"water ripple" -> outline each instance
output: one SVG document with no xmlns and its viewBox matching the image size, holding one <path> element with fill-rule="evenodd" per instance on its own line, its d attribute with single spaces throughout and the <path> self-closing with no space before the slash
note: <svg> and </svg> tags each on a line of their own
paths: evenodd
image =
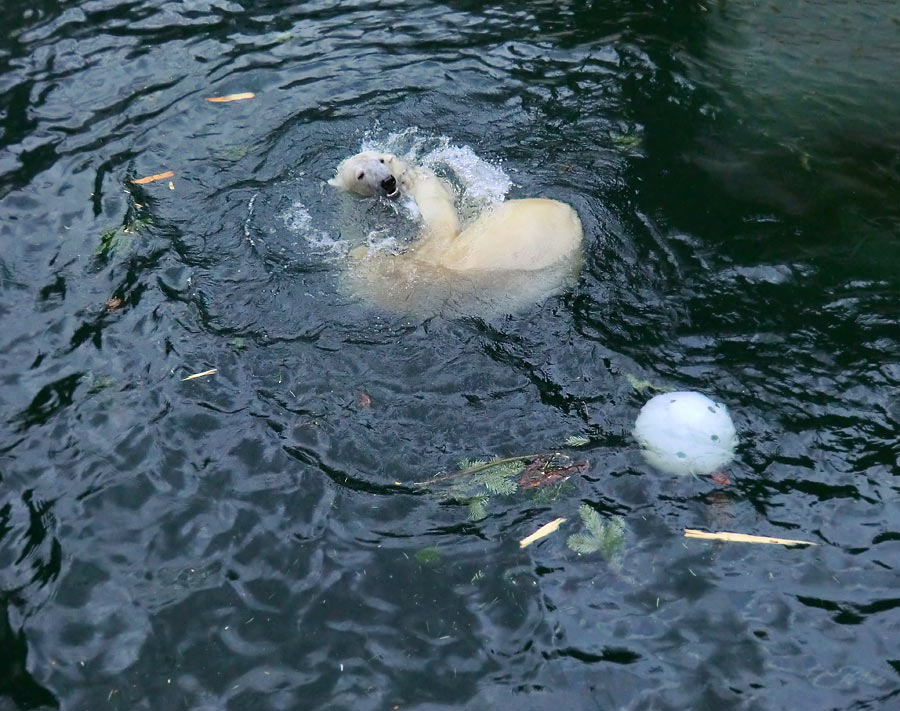
<svg viewBox="0 0 900 711">
<path fill-rule="evenodd" d="M 0 640 L 11 653 L 0 664 L 0 708 L 478 708 L 582 706 L 763 709 L 806 701 L 810 708 L 884 706 L 898 694 L 897 661 L 884 640 L 897 621 L 897 471 L 900 462 L 897 159 L 892 7 L 884 2 L 780 9 L 746 2 L 674 4 L 536 2 L 484 6 L 463 1 L 262 3 L 93 0 L 72 6 L 7 4 L 0 47 L 0 315 Z M 405 215 L 374 202 L 345 200 L 325 185 L 339 160 L 362 147 L 385 144 L 432 162 L 465 161 L 483 168 L 453 179 L 478 185 L 480 200 L 544 195 L 572 202 L 586 227 L 585 269 L 572 289 L 520 314 L 487 319 L 413 318 L 383 313 L 349 297 L 341 282 L 348 247 L 380 228 L 401 243 L 416 231 Z M 741 437 L 737 458 L 718 479 L 676 480 L 648 469 L 631 438 L 633 419 L 653 387 L 703 390 L 728 403 Z M 588 464 L 561 487 L 487 497 L 480 517 L 467 497 L 413 484 L 460 469 L 463 460 L 564 451 Z M 624 546 L 615 560 L 568 549 L 582 503 L 605 519 L 622 515 Z M 806 549 L 683 542 L 685 526 L 814 539 Z M 523 551 L 518 540 L 557 516 L 568 519 L 560 530 Z M 205 98 L 250 91 L 253 100 L 213 105 Z M 168 170 L 173 177 L 140 186 L 130 181 Z"/>
</svg>

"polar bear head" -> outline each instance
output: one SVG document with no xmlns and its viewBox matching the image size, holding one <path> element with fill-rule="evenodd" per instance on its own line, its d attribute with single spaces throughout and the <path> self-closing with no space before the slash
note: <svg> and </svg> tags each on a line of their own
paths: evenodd
<svg viewBox="0 0 900 711">
<path fill-rule="evenodd" d="M 364 196 L 370 196 L 378 194 L 394 199 L 398 197 L 400 192 L 395 171 L 400 165 L 398 159 L 392 154 L 365 151 L 344 160 L 338 167 L 335 176 L 327 182 L 332 185 L 353 193 Z"/>
</svg>

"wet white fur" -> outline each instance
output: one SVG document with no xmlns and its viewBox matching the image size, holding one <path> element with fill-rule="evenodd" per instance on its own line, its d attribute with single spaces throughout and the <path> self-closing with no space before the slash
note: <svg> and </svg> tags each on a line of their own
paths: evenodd
<svg viewBox="0 0 900 711">
<path fill-rule="evenodd" d="M 409 164 L 393 154 L 367 151 L 343 160 L 329 184 L 363 196 L 377 194 L 384 179 L 393 176 L 402 195 L 414 200 L 421 215 L 421 229 L 418 239 L 403 254 L 356 253 L 367 279 L 385 281 L 380 292 L 392 283 L 398 287 L 401 299 L 409 299 L 413 283 L 417 280 L 433 284 L 440 283 L 451 292 L 455 283 L 471 290 L 477 289 L 497 290 L 497 283 L 490 280 L 497 275 L 515 273 L 521 277 L 510 287 L 520 290 L 531 274 L 532 282 L 524 299 L 534 301 L 558 288 L 564 274 L 569 274 L 580 265 L 582 225 L 574 209 L 566 203 L 548 199 L 507 200 L 482 214 L 462 231 L 452 196 L 440 179 L 429 169 Z"/>
</svg>

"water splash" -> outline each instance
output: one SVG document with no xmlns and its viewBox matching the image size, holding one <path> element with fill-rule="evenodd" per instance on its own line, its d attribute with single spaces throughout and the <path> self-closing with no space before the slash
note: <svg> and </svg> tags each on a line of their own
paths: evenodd
<svg viewBox="0 0 900 711">
<path fill-rule="evenodd" d="M 318 227 L 312 215 L 304 204 L 298 200 L 294 200 L 290 206 L 279 215 L 288 230 L 304 240 L 307 245 L 314 251 L 325 257 L 344 257 L 349 249 L 347 242 Z"/>
<path fill-rule="evenodd" d="M 512 180 L 501 166 L 479 157 L 469 145 L 455 145 L 448 136 L 426 136 L 416 127 L 409 127 L 400 131 L 390 133 L 385 136 L 379 135 L 377 129 L 365 135 L 360 149 L 394 153 L 409 162 L 429 168 L 452 183 L 457 193 L 457 207 L 464 224 L 492 206 L 504 201 L 512 185 Z"/>
<path fill-rule="evenodd" d="M 449 167 L 465 187 L 467 195 L 470 199 L 495 204 L 503 201 L 512 185 L 512 181 L 502 168 L 481 158 L 468 146 L 456 146 L 448 144 L 426 154 L 421 160 L 422 164 L 431 168 L 442 165 Z"/>
</svg>

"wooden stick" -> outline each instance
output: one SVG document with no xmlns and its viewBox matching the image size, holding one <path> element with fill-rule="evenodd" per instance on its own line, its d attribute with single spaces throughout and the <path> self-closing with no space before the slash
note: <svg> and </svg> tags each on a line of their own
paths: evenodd
<svg viewBox="0 0 900 711">
<path fill-rule="evenodd" d="M 182 382 L 191 380 L 210 375 L 218 371 L 214 368 L 205 371 L 196 373 L 188 376 L 182 379 Z"/>
<path fill-rule="evenodd" d="M 216 97 L 212 97 L 206 98 L 206 101 L 212 103 L 222 103 L 236 101 L 246 100 L 254 98 L 255 94 L 251 92 L 242 92 L 244 93 L 239 93 Z"/>
<path fill-rule="evenodd" d="M 174 171 L 167 171 L 162 173 L 149 176 L 138 179 L 131 180 L 130 182 L 137 185 L 141 185 L 160 180 L 174 176 Z"/>
<path fill-rule="evenodd" d="M 710 540 L 770 544 L 776 544 L 792 546 L 797 545 L 817 545 L 816 543 L 808 541 L 770 537 L 728 532 L 719 532 L 711 533 L 693 529 L 685 529 L 684 533 L 685 537 Z"/>
<path fill-rule="evenodd" d="M 527 537 L 520 540 L 520 548 L 524 548 L 534 542 L 555 532 L 566 519 L 564 518 L 558 518 L 542 526 L 536 531 Z"/>
</svg>

